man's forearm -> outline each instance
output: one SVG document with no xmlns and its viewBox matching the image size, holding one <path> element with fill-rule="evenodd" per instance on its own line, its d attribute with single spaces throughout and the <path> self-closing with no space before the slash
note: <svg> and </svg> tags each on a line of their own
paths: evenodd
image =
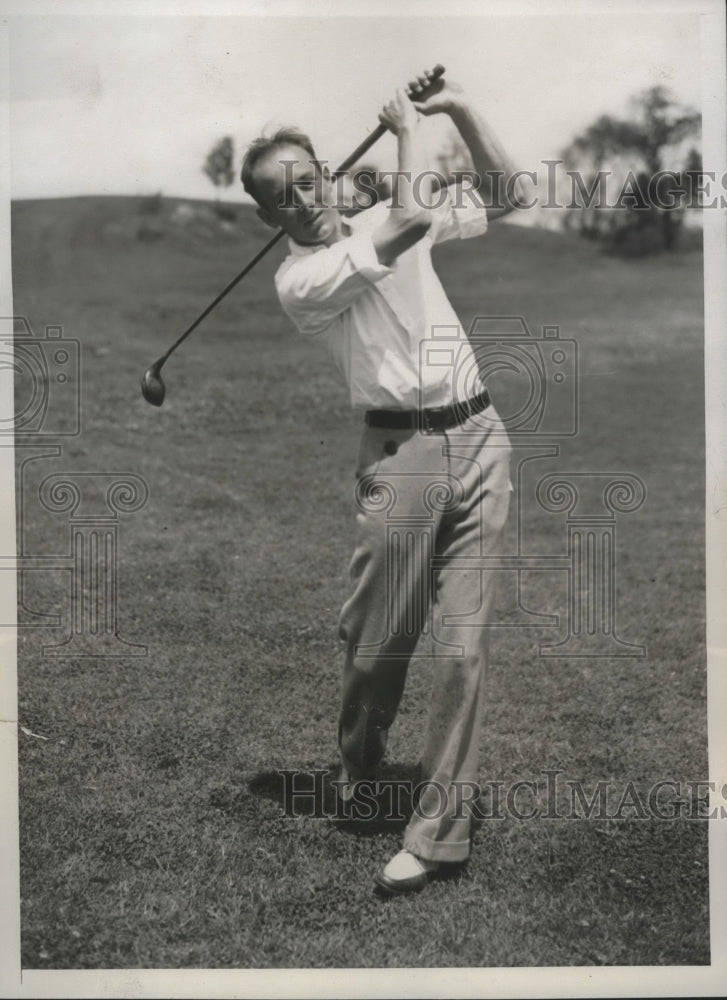
<svg viewBox="0 0 727 1000">
<path fill-rule="evenodd" d="M 414 214 L 432 204 L 433 175 L 429 169 L 428 159 L 420 125 L 417 121 L 413 126 L 400 129 L 397 136 L 399 182 L 398 199 L 405 213 Z"/>
<path fill-rule="evenodd" d="M 381 121 L 397 134 L 398 161 L 397 190 L 384 222 L 372 231 L 372 239 L 379 261 L 387 266 L 424 236 L 431 226 L 431 212 L 426 209 L 431 203 L 431 177 L 427 172 L 426 153 L 419 125 L 418 114 L 405 92 L 401 89 L 383 109 L 379 117 Z"/>
<path fill-rule="evenodd" d="M 481 114 L 466 99 L 452 102 L 449 113 L 471 154 L 475 171 L 479 178 L 478 189 L 486 201 L 489 216 L 501 215 L 512 210 L 522 196 L 522 183 L 516 175 L 516 168 L 492 129 Z"/>
</svg>

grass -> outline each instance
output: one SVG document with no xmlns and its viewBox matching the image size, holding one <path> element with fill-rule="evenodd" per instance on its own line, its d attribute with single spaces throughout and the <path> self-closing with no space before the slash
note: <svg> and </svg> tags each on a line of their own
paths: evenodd
<svg viewBox="0 0 727 1000">
<path fill-rule="evenodd" d="M 22 964 L 26 968 L 188 968 L 708 964 L 707 825 L 700 820 L 484 820 L 477 824 L 469 866 L 416 897 L 384 903 L 372 894 L 372 873 L 400 844 L 401 823 L 375 827 L 283 815 L 278 770 L 333 767 L 340 660 L 335 622 L 346 590 L 353 467 L 358 430 L 333 369 L 288 327 L 271 290 L 278 249 L 233 293 L 165 369 L 169 397 L 161 410 L 146 406 L 138 390 L 139 376 L 267 237 L 250 212 L 227 228 L 207 216 L 177 218 L 169 201 L 150 217 L 140 200 L 118 198 L 20 202 L 13 209 L 15 305 L 37 331 L 57 322 L 82 344 L 82 435 L 65 441 L 61 457 L 28 464 L 22 500 L 28 553 L 65 551 L 68 517 L 41 512 L 34 490 L 42 477 L 56 470 L 135 472 L 150 484 L 149 504 L 120 521 L 120 634 L 150 647 L 147 658 L 44 658 L 40 648 L 64 631 L 20 630 L 19 719 L 34 736 L 20 732 Z M 576 238 L 495 225 L 485 240 L 440 248 L 436 264 L 465 324 L 477 313 L 524 315 L 533 331 L 553 322 L 580 344 L 582 397 L 580 434 L 565 444 L 553 469 L 636 472 L 647 484 L 648 502 L 618 523 L 619 630 L 623 638 L 649 647 L 646 660 L 553 660 L 536 657 L 537 641 L 553 641 L 551 631 L 499 629 L 493 646 L 481 781 L 537 780 L 545 768 L 562 766 L 571 780 L 633 782 L 643 792 L 659 779 L 696 780 L 707 776 L 704 623 L 702 309 L 701 256 L 694 251 L 631 262 L 606 257 Z M 389 745 L 390 773 L 412 773 L 431 669 L 417 659 Z M 66 582 L 59 572 L 27 573 L 27 606 L 68 616 Z M 527 605 L 538 610 L 563 610 L 562 576 L 532 572 L 526 580 Z M 529 543 L 544 552 L 564 552 L 563 518 L 534 511 L 528 521 Z M 512 581 L 504 579 L 499 609 L 504 623 L 512 611 Z"/>
</svg>

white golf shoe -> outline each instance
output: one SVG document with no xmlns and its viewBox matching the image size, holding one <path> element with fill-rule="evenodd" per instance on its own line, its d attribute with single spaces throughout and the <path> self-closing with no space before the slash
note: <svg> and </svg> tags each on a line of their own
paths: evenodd
<svg viewBox="0 0 727 1000">
<path fill-rule="evenodd" d="M 384 868 L 373 877 L 378 887 L 388 894 L 401 894 L 420 890 L 429 882 L 439 868 L 441 863 L 420 858 L 406 850 L 402 850 L 392 858 Z"/>
</svg>

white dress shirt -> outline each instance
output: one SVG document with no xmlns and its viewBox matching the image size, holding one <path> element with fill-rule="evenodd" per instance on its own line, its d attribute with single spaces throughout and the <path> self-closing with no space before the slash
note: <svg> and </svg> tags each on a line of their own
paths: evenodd
<svg viewBox="0 0 727 1000">
<path fill-rule="evenodd" d="M 289 239 L 290 253 L 276 273 L 275 282 L 281 306 L 300 331 L 325 346 L 346 380 L 353 409 L 416 409 L 445 406 L 478 394 L 483 389 L 473 352 L 431 262 L 431 245 L 450 239 L 479 236 L 487 230 L 486 209 L 473 204 L 467 194 L 454 187 L 448 191 L 442 205 L 431 210 L 432 222 L 428 233 L 387 267 L 378 260 L 370 232 L 384 221 L 389 203 L 381 203 L 343 222 L 351 234 L 330 246 L 304 246 Z M 444 198 L 444 191 L 434 197 Z"/>
</svg>

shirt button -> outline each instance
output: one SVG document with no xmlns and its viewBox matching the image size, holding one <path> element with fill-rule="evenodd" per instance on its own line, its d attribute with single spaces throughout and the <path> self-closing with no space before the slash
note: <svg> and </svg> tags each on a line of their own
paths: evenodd
<svg viewBox="0 0 727 1000">
<path fill-rule="evenodd" d="M 398 450 L 398 445 L 395 441 L 391 440 L 384 443 L 384 449 L 385 453 L 392 456 L 396 454 Z"/>
</svg>

